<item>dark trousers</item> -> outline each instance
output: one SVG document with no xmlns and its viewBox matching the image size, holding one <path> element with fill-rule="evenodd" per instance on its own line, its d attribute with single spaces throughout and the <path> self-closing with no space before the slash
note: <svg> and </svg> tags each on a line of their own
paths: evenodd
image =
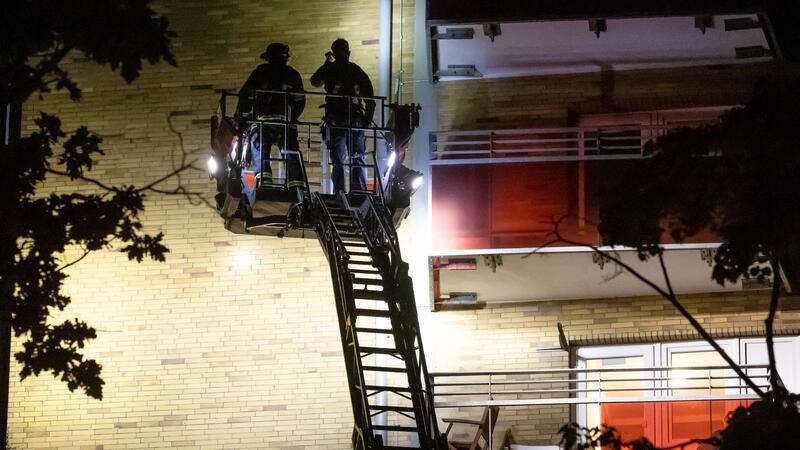
<svg viewBox="0 0 800 450">
<path fill-rule="evenodd" d="M 351 165 L 350 170 L 350 191 L 357 190 L 366 191 L 367 166 L 366 139 L 364 131 L 353 130 L 349 134 L 347 128 L 328 127 L 329 138 L 328 145 L 333 166 L 332 178 L 334 186 L 334 192 L 345 191 L 345 170 L 344 166 L 348 164 L 348 158 Z M 348 133 L 350 138 L 348 143 Z"/>
<path fill-rule="evenodd" d="M 286 145 L 289 150 L 299 150 L 298 132 L 295 126 L 288 126 L 288 135 L 285 143 L 284 138 L 284 125 L 254 125 L 250 135 L 250 147 L 252 155 L 252 162 L 258 171 L 262 173 L 262 183 L 268 184 L 272 183 L 271 146 L 275 145 L 281 149 Z M 299 154 L 285 153 L 288 182 L 288 187 L 304 187 L 301 163 Z M 264 152 L 266 157 L 262 159 Z"/>
</svg>

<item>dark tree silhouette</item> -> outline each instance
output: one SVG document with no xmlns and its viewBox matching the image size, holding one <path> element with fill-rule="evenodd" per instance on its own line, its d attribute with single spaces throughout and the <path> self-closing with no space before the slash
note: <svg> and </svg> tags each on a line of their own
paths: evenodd
<svg viewBox="0 0 800 450">
<path fill-rule="evenodd" d="M 800 136 L 800 79 L 777 77 L 759 81 L 750 102 L 723 115 L 718 124 L 673 130 L 645 148 L 653 156 L 620 178 L 621 182 L 603 195 L 598 228 L 605 245 L 633 247 L 641 260 L 657 258 L 662 268 L 666 289 L 645 278 L 610 252 L 592 246 L 594 251 L 616 263 L 667 299 L 718 352 L 761 399 L 747 408 L 741 407 L 731 415 L 727 427 L 716 436 L 695 441 L 723 450 L 792 448 L 800 444 L 800 396 L 787 392 L 777 371 L 773 346 L 774 322 L 781 295 L 781 268 L 788 267 L 795 270 L 800 234 L 796 226 L 800 217 L 800 208 L 796 207 L 800 186 Z M 772 281 L 773 286 L 765 328 L 769 358 L 770 390 L 765 392 L 750 379 L 682 305 L 673 290 L 663 258 L 662 239 L 667 235 L 679 243 L 706 230 L 714 232 L 722 243 L 715 255 L 712 278 L 721 284 L 747 278 Z M 614 449 L 650 450 L 656 448 L 645 440 L 623 442 L 614 428 L 588 429 L 570 423 L 559 430 L 566 449 L 587 449 L 599 445 Z M 562 237 L 555 222 L 555 241 L 577 244 Z"/>
<path fill-rule="evenodd" d="M 63 130 L 57 117 L 41 112 L 35 120 L 37 131 L 4 144 L 0 150 L 0 322 L 22 340 L 22 350 L 14 355 L 21 366 L 21 379 L 47 371 L 64 381 L 70 390 L 83 389 L 88 396 L 102 399 L 101 365 L 83 356 L 81 350 L 87 341 L 96 337 L 95 330 L 79 318 L 52 324 L 51 312 L 64 309 L 71 300 L 60 291 L 66 276 L 64 270 L 94 251 L 118 244 L 131 260 L 141 261 L 146 257 L 162 262 L 168 250 L 162 243 L 162 235 L 145 234 L 140 218 L 146 193 L 159 190 L 156 185 L 190 168 L 192 163 L 183 164 L 167 175 L 145 186 L 112 186 L 89 176 L 97 157 L 102 155 L 101 138 L 84 127 L 69 131 Z M 97 63 L 118 71 L 128 84 L 139 76 L 143 62 L 176 64 L 168 45 L 174 34 L 169 30 L 167 20 L 150 9 L 150 0 L 17 0 L 12 7 L 4 7 L 0 34 L 0 104 L 18 107 L 32 96 L 65 89 L 74 101 L 80 100 L 81 90 L 60 65 L 67 55 L 77 52 Z M 49 177 L 63 178 L 82 184 L 91 183 L 96 189 L 94 194 L 75 193 L 59 194 L 48 193 L 46 182 Z M 71 261 L 65 261 L 65 253 L 77 247 L 82 255 Z"/>
<path fill-rule="evenodd" d="M 660 243 L 665 232 L 678 242 L 709 229 L 719 237 L 721 244 L 715 255 L 712 277 L 719 283 L 735 282 L 742 278 L 772 279 L 775 285 L 765 326 L 771 365 L 775 370 L 772 348 L 773 324 L 779 301 L 782 267 L 793 266 L 795 255 L 800 249 L 800 232 L 797 227 L 800 220 L 800 208 L 795 207 L 800 191 L 800 138 L 797 134 L 800 124 L 800 80 L 793 78 L 775 78 L 759 81 L 750 102 L 721 116 L 719 123 L 702 127 L 677 129 L 647 146 L 653 155 L 606 195 L 598 228 L 606 244 L 635 247 L 643 260 L 660 254 Z M 772 389 L 782 390 L 778 377 L 772 377 Z"/>
</svg>

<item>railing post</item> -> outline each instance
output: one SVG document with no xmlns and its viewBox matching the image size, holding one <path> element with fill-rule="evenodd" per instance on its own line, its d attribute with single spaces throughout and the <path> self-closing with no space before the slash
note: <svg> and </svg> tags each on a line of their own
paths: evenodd
<svg viewBox="0 0 800 450">
<path fill-rule="evenodd" d="M 429 134 L 429 157 L 431 160 L 438 159 L 438 149 L 437 142 L 438 138 L 435 132 L 431 131 Z"/>
<path fill-rule="evenodd" d="M 489 376 L 488 393 L 490 403 L 488 407 L 488 449 L 491 450 L 493 449 L 492 442 L 493 429 L 492 422 L 492 408 L 491 404 L 492 396 L 492 375 L 490 372 Z"/>
<path fill-rule="evenodd" d="M 578 155 L 579 159 L 578 176 L 578 222 L 579 234 L 584 234 L 585 230 L 586 214 L 585 183 L 585 131 L 583 128 L 579 128 L 578 135 Z"/>
</svg>

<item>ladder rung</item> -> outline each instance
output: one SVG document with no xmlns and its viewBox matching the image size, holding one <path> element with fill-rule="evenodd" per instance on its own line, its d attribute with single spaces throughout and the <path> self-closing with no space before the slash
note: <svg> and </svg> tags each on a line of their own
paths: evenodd
<svg viewBox="0 0 800 450">
<path fill-rule="evenodd" d="M 415 427 L 396 426 L 392 425 L 373 425 L 373 430 L 384 431 L 389 431 L 412 432 L 416 432 L 419 430 Z"/>
<path fill-rule="evenodd" d="M 348 260 L 348 265 L 365 265 L 372 266 L 373 261 L 369 260 Z"/>
<path fill-rule="evenodd" d="M 411 392 L 411 389 L 409 387 L 387 386 L 365 385 L 366 390 L 378 391 L 397 392 Z"/>
<path fill-rule="evenodd" d="M 386 318 L 390 317 L 388 310 L 380 310 L 366 309 L 356 308 L 355 312 L 356 316 L 377 317 L 381 317 Z"/>
<path fill-rule="evenodd" d="M 345 246 L 352 247 L 357 247 L 364 248 L 368 247 L 368 245 L 362 241 L 352 241 L 350 242 L 345 242 Z"/>
<path fill-rule="evenodd" d="M 386 301 L 383 291 L 376 291 L 366 290 L 354 289 L 354 298 L 359 299 L 371 300 Z"/>
<path fill-rule="evenodd" d="M 378 286 L 382 286 L 383 284 L 382 280 L 378 279 L 358 278 L 353 278 L 353 285 L 365 285 Z M 372 291 L 375 292 L 380 292 L 378 291 Z"/>
<path fill-rule="evenodd" d="M 388 355 L 399 354 L 399 350 L 391 348 L 373 347 L 369 347 L 363 346 L 359 348 L 359 352 L 363 353 L 380 354 L 386 354 Z"/>
<path fill-rule="evenodd" d="M 391 406 L 385 405 L 370 405 L 369 409 L 375 411 L 381 411 L 404 412 L 414 412 L 414 408 L 412 407 Z"/>
<path fill-rule="evenodd" d="M 380 334 L 393 334 L 393 330 L 389 329 L 374 328 L 360 327 L 356 327 L 355 330 L 357 332 L 371 333 Z"/>
<path fill-rule="evenodd" d="M 389 367 L 367 366 L 362 366 L 363 371 L 383 372 L 406 373 L 406 368 Z"/>
<path fill-rule="evenodd" d="M 371 254 L 367 252 L 348 251 L 348 254 L 351 256 L 367 257 L 371 257 Z"/>
<path fill-rule="evenodd" d="M 357 269 L 350 269 L 350 272 L 354 274 L 376 275 L 381 275 L 380 271 L 375 270 L 373 271 L 369 270 Z"/>
</svg>

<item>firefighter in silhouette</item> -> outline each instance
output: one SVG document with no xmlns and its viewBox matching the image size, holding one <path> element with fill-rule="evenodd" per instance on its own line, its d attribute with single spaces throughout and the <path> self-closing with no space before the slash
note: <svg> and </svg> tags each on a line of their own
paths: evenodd
<svg viewBox="0 0 800 450">
<path fill-rule="evenodd" d="M 370 127 L 376 106 L 375 101 L 370 99 L 347 98 L 327 96 L 325 107 L 325 120 L 328 136 L 328 145 L 333 166 L 333 174 L 334 192 L 345 191 L 345 172 L 344 167 L 349 156 L 351 167 L 350 191 L 366 191 L 367 160 L 366 162 L 366 137 L 363 129 L 355 129 L 351 131 L 348 127 L 363 128 Z M 373 86 L 367 74 L 356 64 L 349 60 L 350 55 L 349 42 L 340 38 L 332 43 L 330 52 L 325 53 L 325 63 L 311 76 L 311 84 L 316 87 L 323 85 L 326 93 L 344 96 L 373 96 Z"/>
<path fill-rule="evenodd" d="M 258 66 L 251 74 L 240 90 L 237 116 L 241 119 L 277 122 L 270 124 L 253 123 L 249 129 L 249 152 L 245 160 L 246 168 L 256 173 L 253 186 L 245 186 L 245 190 L 251 198 L 251 205 L 253 205 L 255 187 L 272 183 L 272 165 L 261 160 L 263 155 L 270 159 L 272 145 L 276 145 L 279 149 L 299 150 L 297 125 L 287 125 L 279 122 L 296 122 L 303 112 L 306 100 L 304 94 L 294 94 L 290 92 L 304 92 L 302 77 L 295 69 L 288 65 L 289 51 L 288 45 L 281 43 L 270 43 L 260 57 L 268 63 Z M 298 154 L 285 154 L 289 188 L 301 188 L 305 186 Z M 286 93 L 268 93 L 262 91 L 282 91 Z"/>
</svg>

